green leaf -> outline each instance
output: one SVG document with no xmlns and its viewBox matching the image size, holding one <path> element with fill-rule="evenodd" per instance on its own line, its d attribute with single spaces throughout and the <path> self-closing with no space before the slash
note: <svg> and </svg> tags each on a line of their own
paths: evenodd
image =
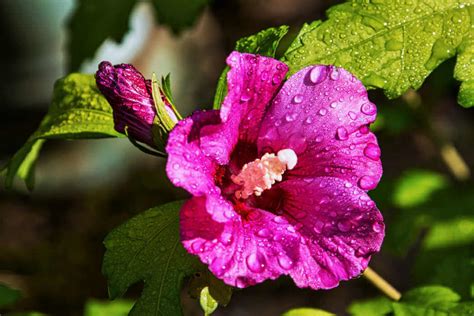
<svg viewBox="0 0 474 316">
<path fill-rule="evenodd" d="M 413 289 L 403 294 L 401 300 L 397 302 L 390 301 L 386 298 L 377 298 L 362 302 L 355 302 L 351 304 L 348 310 L 351 315 L 356 316 L 381 316 L 385 315 L 404 316 L 437 315 L 462 316 L 471 315 L 474 308 L 474 302 L 460 302 L 460 297 L 457 293 L 446 287 L 438 286 L 426 286 Z"/>
<path fill-rule="evenodd" d="M 180 299 L 181 287 L 183 278 L 203 269 L 197 258 L 188 254 L 180 243 L 179 232 L 179 212 L 182 202 L 174 202 L 150 209 L 135 217 L 112 231 L 107 237 L 104 242 L 106 249 L 103 267 L 103 273 L 108 278 L 109 294 L 112 299 L 122 296 L 130 286 L 142 280 L 145 284 L 142 294 L 131 311 L 131 315 L 181 315 Z"/>
<path fill-rule="evenodd" d="M 389 314 L 392 310 L 392 302 L 388 298 L 384 297 L 379 297 L 370 300 L 360 301 L 353 302 L 348 308 L 349 315 L 358 316 L 376 316 L 385 315 Z"/>
<path fill-rule="evenodd" d="M 335 314 L 330 313 L 320 309 L 310 308 L 298 308 L 287 311 L 281 316 L 335 316 Z"/>
<path fill-rule="evenodd" d="M 20 291 L 11 288 L 5 285 L 0 283 L 0 308 L 4 308 L 14 304 L 15 303 L 21 298 L 21 294 Z"/>
<path fill-rule="evenodd" d="M 418 89 L 429 74 L 441 63 L 459 53 L 455 74 L 456 79 L 463 81 L 459 101 L 464 106 L 474 105 L 473 90 L 473 29 L 474 13 L 473 0 L 462 1 L 452 0 L 441 1 L 435 0 L 417 0 L 401 2 L 385 0 L 366 1 L 362 0 L 353 0 L 333 7 L 328 10 L 328 21 L 317 21 L 305 25 L 285 54 L 284 58 L 293 73 L 309 65 L 316 64 L 333 64 L 343 67 L 358 77 L 368 88 L 382 88 L 388 97 L 393 98 L 401 95 L 411 87 Z"/>
<path fill-rule="evenodd" d="M 123 0 L 119 1 L 113 0 L 78 0 L 75 10 L 68 24 L 69 38 L 67 48 L 69 59 L 69 71 L 77 71 L 83 62 L 87 59 L 93 57 L 96 51 L 105 40 L 109 38 L 117 42 L 121 42 L 129 27 L 129 18 L 134 7 L 138 0 Z"/>
<path fill-rule="evenodd" d="M 238 52 L 257 54 L 265 56 L 274 57 L 278 46 L 281 40 L 288 32 L 288 27 L 284 25 L 279 27 L 272 27 L 261 31 L 253 35 L 242 38 L 237 41 L 235 48 Z M 213 104 L 213 109 L 219 109 L 227 93 L 227 74 L 229 70 L 228 65 L 223 71 L 219 78 Z"/>
<path fill-rule="evenodd" d="M 178 32 L 185 28 L 193 25 L 196 19 L 209 2 L 209 0 L 151 0 L 156 10 L 156 16 L 160 24 L 165 24 L 171 27 L 174 32 Z"/>
<path fill-rule="evenodd" d="M 218 303 L 214 297 L 210 294 L 209 287 L 205 286 L 201 291 L 200 296 L 199 302 L 200 300 L 200 304 L 205 316 L 211 315 L 217 308 L 218 307 Z"/>
<path fill-rule="evenodd" d="M 120 137 L 124 136 L 114 130 L 114 126 L 111 107 L 96 87 L 95 80 L 92 75 L 79 74 L 75 73 L 59 80 L 55 84 L 52 103 L 47 114 L 36 131 L 30 137 L 20 150 L 12 157 L 5 167 L 5 186 L 10 189 L 16 176 L 25 181 L 29 189 L 33 189 L 34 181 L 34 169 L 35 163 L 45 139 L 78 139 L 112 137 Z"/>
<path fill-rule="evenodd" d="M 123 300 L 107 301 L 103 301 L 91 299 L 86 302 L 84 310 L 84 316 L 127 316 L 133 305 L 133 301 Z"/>
<path fill-rule="evenodd" d="M 459 304 L 460 296 L 449 288 L 438 286 L 427 286 L 414 289 L 403 295 L 401 301 L 392 303 L 395 316 L 436 315 L 465 316 L 467 315 L 459 312 L 466 306 L 473 305 L 473 303 L 464 303 L 460 308 Z"/>
<path fill-rule="evenodd" d="M 399 207 L 403 208 L 415 206 L 427 201 L 434 192 L 447 186 L 447 179 L 441 174 L 427 170 L 409 170 L 403 174 L 403 175 L 397 182 L 393 196 L 394 204 Z"/>
</svg>

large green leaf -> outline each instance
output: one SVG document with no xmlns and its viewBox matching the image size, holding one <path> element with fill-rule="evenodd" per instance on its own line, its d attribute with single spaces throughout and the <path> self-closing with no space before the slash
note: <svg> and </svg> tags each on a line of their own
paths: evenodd
<svg viewBox="0 0 474 316">
<path fill-rule="evenodd" d="M 283 37 L 285 36 L 288 31 L 288 26 L 281 26 L 276 28 L 274 27 L 263 30 L 253 35 L 242 38 L 236 43 L 235 50 L 244 53 L 252 53 L 271 57 L 275 57 L 275 55 L 278 45 Z M 223 71 L 219 79 L 214 99 L 213 106 L 214 109 L 219 109 L 227 93 L 227 73 L 229 69 L 228 65 Z"/>
<path fill-rule="evenodd" d="M 348 310 L 351 315 L 358 316 L 380 316 L 384 315 L 405 316 L 435 315 L 460 316 L 473 315 L 474 309 L 474 302 L 460 302 L 460 296 L 455 292 L 448 288 L 440 286 L 426 286 L 413 289 L 402 295 L 402 299 L 398 302 L 392 302 L 385 298 L 376 298 L 371 300 L 359 302 L 355 302 L 351 304 Z"/>
<path fill-rule="evenodd" d="M 427 76 L 442 62 L 458 53 L 455 77 L 463 82 L 458 101 L 465 106 L 474 106 L 474 83 L 473 42 L 474 0 L 459 1 L 455 0 L 422 0 L 402 1 L 380 0 L 354 0 L 332 7 L 328 12 L 328 20 L 323 22 L 319 21 L 304 25 L 299 34 L 286 53 L 284 59 L 290 67 L 290 73 L 294 73 L 304 67 L 313 64 L 333 64 L 344 67 L 362 80 L 364 84 L 370 88 L 382 88 L 388 97 L 393 98 L 402 94 L 410 87 L 419 88 Z"/>
<path fill-rule="evenodd" d="M 78 0 L 75 10 L 68 24 L 69 32 L 68 46 L 67 46 L 69 61 L 69 70 L 77 72 L 83 61 L 94 56 L 95 52 L 105 40 L 109 38 L 117 42 L 121 42 L 129 27 L 129 17 L 134 7 L 138 0 L 123 0 L 119 1 L 113 0 Z"/>
<path fill-rule="evenodd" d="M 114 126 L 111 107 L 98 90 L 93 75 L 77 74 L 71 74 L 66 77 L 57 81 L 54 88 L 53 99 L 49 110 L 37 130 L 30 137 L 20 150 L 13 156 L 4 168 L 5 178 L 5 185 L 8 189 L 12 186 L 14 178 L 17 176 L 24 180 L 30 190 L 34 184 L 34 166 L 40 150 L 45 139 L 74 139 L 112 137 L 118 137 L 123 136 L 114 130 Z"/>
<path fill-rule="evenodd" d="M 111 232 L 105 240 L 106 251 L 104 259 L 103 272 L 108 279 L 110 298 L 116 298 L 123 295 L 130 286 L 142 280 L 145 284 L 142 294 L 131 311 L 131 315 L 177 315 L 181 314 L 180 300 L 181 286 L 184 277 L 188 276 L 203 268 L 195 256 L 189 255 L 181 245 L 179 237 L 179 210 L 182 202 L 175 202 L 150 209 L 128 221 Z"/>
<path fill-rule="evenodd" d="M 173 31 L 178 32 L 187 27 L 191 27 L 201 12 L 210 1 L 211 0 L 151 0 L 156 9 L 156 15 L 159 23 L 169 26 Z"/>
</svg>

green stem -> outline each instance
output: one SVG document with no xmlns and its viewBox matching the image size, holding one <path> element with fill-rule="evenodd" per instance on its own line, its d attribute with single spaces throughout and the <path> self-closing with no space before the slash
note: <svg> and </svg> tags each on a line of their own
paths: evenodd
<svg viewBox="0 0 474 316">
<path fill-rule="evenodd" d="M 401 296 L 400 292 L 397 290 L 377 273 L 369 267 L 367 267 L 367 269 L 363 272 L 363 276 L 367 279 L 387 296 L 391 299 L 395 301 L 396 301 L 400 300 Z"/>
</svg>

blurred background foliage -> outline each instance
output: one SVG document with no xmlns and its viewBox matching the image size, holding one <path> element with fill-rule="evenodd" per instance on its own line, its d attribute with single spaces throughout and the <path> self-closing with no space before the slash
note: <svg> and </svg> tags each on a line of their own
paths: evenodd
<svg viewBox="0 0 474 316">
<path fill-rule="evenodd" d="M 187 7 L 187 1 L 156 0 L 150 1 L 127 0 L 117 7 L 116 1 L 70 0 L 5 0 L 1 2 L 3 48 L 1 52 L 0 117 L 0 163 L 5 163 L 36 128 L 48 108 L 54 81 L 72 70 L 92 73 L 100 60 L 134 63 L 148 78 L 153 71 L 160 75 L 171 73 L 173 93 L 180 111 L 186 115 L 198 108 L 210 108 L 218 78 L 224 66 L 225 58 L 240 38 L 271 26 L 290 25 L 290 33 L 279 47 L 286 47 L 303 23 L 324 17 L 324 10 L 340 1 L 284 0 L 215 0 L 205 8 L 207 0 L 192 1 L 195 5 Z M 28 193 L 20 182 L 12 192 L 0 188 L 0 313 L 8 312 L 12 315 L 112 315 L 125 315 L 143 287 L 139 283 L 127 293 L 127 300 L 108 303 L 106 279 L 101 275 L 102 241 L 110 230 L 141 211 L 153 206 L 185 197 L 185 193 L 172 188 L 163 170 L 163 161 L 142 153 L 123 140 L 68 141 L 52 141 L 47 144 L 37 166 L 37 183 L 35 191 Z M 474 111 L 456 106 L 456 95 L 459 85 L 453 78 L 454 61 L 450 59 L 441 65 L 417 92 L 410 91 L 398 99 L 389 100 L 379 91 L 370 91 L 370 98 L 378 105 L 379 116 L 373 127 L 382 149 L 384 175 L 378 188 L 371 193 L 386 220 L 386 238 L 381 253 L 374 256 L 371 266 L 403 292 L 421 285 L 441 285 L 451 288 L 464 300 L 472 299 L 474 284 L 474 184 L 469 171 L 474 164 Z M 278 315 L 292 308 L 304 306 L 327 310 L 338 315 L 358 313 L 353 301 L 377 296 L 378 292 L 364 278 L 346 282 L 332 291 L 313 291 L 296 288 L 289 279 L 282 279 L 235 292 L 227 308 L 218 308 L 214 315 Z M 183 289 L 184 315 L 201 315 L 199 302 L 190 298 Z M 378 298 L 372 306 L 387 306 Z"/>
</svg>

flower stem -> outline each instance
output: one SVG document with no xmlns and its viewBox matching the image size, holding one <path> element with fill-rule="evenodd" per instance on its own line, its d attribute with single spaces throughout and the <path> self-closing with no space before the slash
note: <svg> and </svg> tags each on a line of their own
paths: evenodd
<svg viewBox="0 0 474 316">
<path fill-rule="evenodd" d="M 363 272 L 363 276 L 367 278 L 367 279 L 387 296 L 391 299 L 395 301 L 396 301 L 400 300 L 401 296 L 400 292 L 397 290 L 390 284 L 385 280 L 382 277 L 369 267 L 367 267 L 367 269 Z"/>
<path fill-rule="evenodd" d="M 458 180 L 463 181 L 469 179 L 470 175 L 470 169 L 461 155 L 454 145 L 450 143 L 446 143 L 441 146 L 440 150 L 442 159 L 446 164 L 452 173 Z"/>
</svg>

